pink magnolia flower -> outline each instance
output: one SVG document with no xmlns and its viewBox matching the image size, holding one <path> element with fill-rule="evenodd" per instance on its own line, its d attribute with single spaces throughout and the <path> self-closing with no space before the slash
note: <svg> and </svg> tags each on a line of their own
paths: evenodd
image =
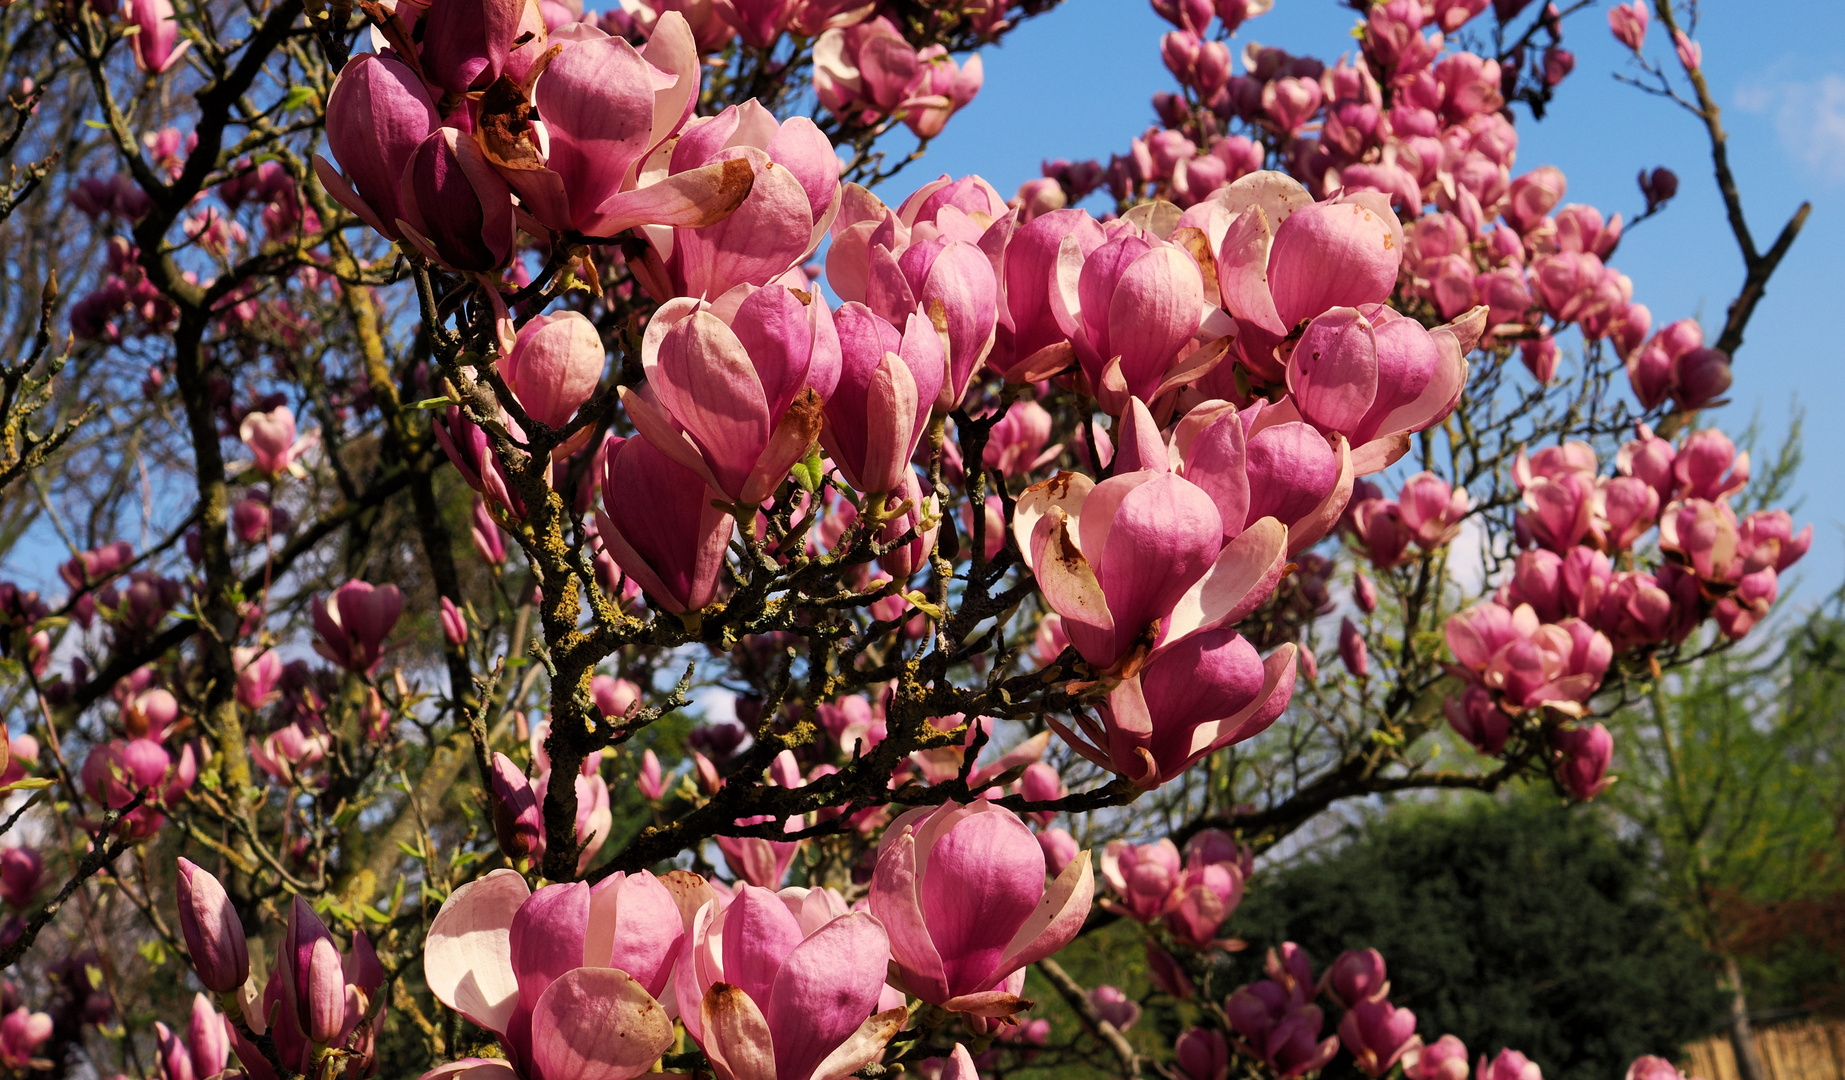
<svg viewBox="0 0 1845 1080">
<path fill-rule="evenodd" d="M 208 1080 L 222 1073 L 228 1063 L 231 1049 L 228 1022 L 213 1007 L 210 998 L 201 993 L 195 994 L 191 1018 L 184 1042 L 160 1022 L 156 1022 L 156 1037 L 168 1080 L 181 1080 L 188 1077 L 198 1080 Z"/>
<path fill-rule="evenodd" d="M 1323 1015 L 1317 1006 L 1299 1003 L 1280 983 L 1264 980 L 1238 989 L 1225 1004 L 1225 1010 L 1235 1031 L 1241 1036 L 1240 1044 L 1250 1055 L 1265 1061 L 1282 1080 L 1287 1080 L 1322 1068 L 1337 1052 L 1339 1041 L 1338 1035 L 1319 1038 L 1324 1022 Z"/>
<path fill-rule="evenodd" d="M 1405 1075 L 1410 1080 L 1467 1080 L 1469 1072 L 1467 1048 L 1455 1035 L 1443 1035 L 1436 1043 L 1410 1048 L 1402 1058 Z"/>
<path fill-rule="evenodd" d="M 1415 534 L 1404 520 L 1401 507 L 1395 501 L 1369 497 L 1352 504 L 1349 517 L 1351 532 L 1374 567 L 1384 569 L 1402 565 L 1413 557 L 1409 550 Z"/>
<path fill-rule="evenodd" d="M 913 313 L 907 317 L 902 332 L 861 304 L 847 303 L 834 315 L 843 359 L 837 386 L 825 405 L 821 444 L 848 484 L 866 494 L 894 492 L 902 488 L 912 455 L 927 427 L 929 416 L 947 373 L 942 339 L 926 319 Z"/>
<path fill-rule="evenodd" d="M 1215 938 L 1219 928 L 1242 901 L 1246 876 L 1249 870 L 1248 851 L 1231 841 L 1227 835 L 1213 829 L 1196 835 L 1188 845 L 1186 863 L 1169 900 L 1166 921 L 1178 939 L 1200 949 L 1230 945 Z"/>
<path fill-rule="evenodd" d="M 1226 541 L 1232 541 L 1266 518 L 1273 518 L 1287 528 L 1289 556 L 1300 554 L 1332 530 L 1350 497 L 1355 477 L 1348 445 L 1342 436 L 1326 437 L 1302 421 L 1288 402 L 1272 406 L 1260 400 L 1240 410 L 1226 402 L 1212 400 L 1194 405 L 1171 430 L 1170 451 L 1159 443 L 1150 413 L 1137 401 L 1130 404 L 1117 471 L 1130 468 L 1173 469 L 1209 494 L 1218 509 Z"/>
<path fill-rule="evenodd" d="M 1114 1027 L 1117 1031 L 1124 1032 L 1132 1028 L 1142 1015 L 1142 1008 L 1138 1003 L 1128 998 L 1120 988 L 1105 984 L 1095 987 L 1087 996 L 1090 1002 L 1102 1019 Z"/>
<path fill-rule="evenodd" d="M 864 912 L 848 912 L 838 895 L 823 889 L 787 889 L 779 893 L 743 884 L 726 907 L 713 897 L 696 910 L 674 978 L 680 1019 L 722 1080 L 843 1080 L 878 1056 L 908 1018 L 902 1007 L 880 1010 L 891 953 L 890 940 L 879 920 Z"/>
<path fill-rule="evenodd" d="M 662 767 L 658 757 L 651 748 L 643 751 L 641 767 L 636 779 L 637 785 L 648 800 L 657 802 L 661 798 L 665 788 Z"/>
<path fill-rule="evenodd" d="M 648 382 L 645 392 L 623 391 L 623 402 L 641 434 L 661 452 L 734 502 L 758 505 L 776 489 L 820 434 L 823 404 L 840 380 L 841 350 L 832 315 L 823 300 L 773 285 L 764 288 L 740 287 L 710 304 L 681 297 L 667 302 L 653 315 L 643 342 L 642 359 Z"/>
<path fill-rule="evenodd" d="M 952 115 L 972 102 L 984 84 L 984 66 L 979 54 L 970 55 L 965 64 L 958 64 L 942 45 L 933 45 L 918 51 L 917 55 L 921 76 L 904 108 L 903 121 L 912 133 L 925 140 L 939 135 Z"/>
<path fill-rule="evenodd" d="M 438 444 L 469 486 L 514 520 L 522 519 L 525 513 L 524 501 L 511 489 L 510 480 L 491 445 L 487 432 L 466 418 L 459 407 L 451 406 L 444 410 L 443 420 L 432 425 Z M 524 430 L 502 411 L 498 418 L 515 440 L 524 441 Z"/>
<path fill-rule="evenodd" d="M 1071 343 L 1084 374 L 1105 411 L 1118 416 L 1131 398 L 1155 403 L 1196 368 L 1185 361 L 1204 313 L 1203 280 L 1198 265 L 1185 250 L 1137 229 L 1122 227 L 1084 258 L 1079 268 L 1059 269 L 1050 288 L 1052 308 L 1060 330 Z"/>
<path fill-rule="evenodd" d="M 1489 1062 L 1482 1054 L 1474 1072 L 1474 1080 L 1543 1080 L 1540 1068 L 1520 1052 L 1507 1048 Z"/>
<path fill-rule="evenodd" d="M 1659 512 L 1660 498 L 1656 489 L 1639 478 L 1617 476 L 1597 478 L 1591 517 L 1590 537 L 1597 546 L 1611 552 L 1625 551 L 1654 526 Z"/>
<path fill-rule="evenodd" d="M 424 72 L 436 86 L 455 94 L 484 89 L 504 73 L 520 79 L 546 47 L 544 24 L 530 25 L 535 12 L 517 0 L 469 0 L 463 3 L 432 6 L 424 11 L 416 35 Z M 520 43 L 521 30 L 533 30 L 536 38 Z"/>
<path fill-rule="evenodd" d="M 128 22 L 140 31 L 130 38 L 131 51 L 139 70 L 152 74 L 164 74 L 178 62 L 190 46 L 190 41 L 178 42 L 178 26 L 171 0 L 127 0 L 125 12 Z"/>
<path fill-rule="evenodd" d="M 1230 1066 L 1229 1046 L 1222 1032 L 1204 1028 L 1193 1028 L 1180 1035 L 1174 1046 L 1176 1063 L 1185 1080 L 1227 1080 Z"/>
<path fill-rule="evenodd" d="M 1650 14 L 1645 0 L 1633 0 L 1632 4 L 1617 4 L 1609 12 L 1608 21 L 1610 30 L 1619 41 L 1637 54 L 1641 51 L 1643 43 L 1650 21 Z"/>
<path fill-rule="evenodd" d="M 1387 997 L 1390 988 L 1383 956 L 1375 949 L 1349 950 L 1341 954 L 1328 969 L 1324 981 L 1335 1000 L 1348 1009 L 1361 1002 L 1381 1002 Z"/>
<path fill-rule="evenodd" d="M 1026 223 L 1054 210 L 1062 209 L 1067 205 L 1068 197 L 1063 188 L 1055 179 L 1048 177 L 1038 177 L 1022 183 L 1011 202 L 1018 210 L 1020 223 Z"/>
<path fill-rule="evenodd" d="M 1349 673 L 1358 678 L 1362 679 L 1368 676 L 1368 653 L 1366 641 L 1362 633 L 1349 617 L 1342 620 L 1338 641 L 1339 653 L 1343 664 Z"/>
<path fill-rule="evenodd" d="M 577 870 L 580 875 L 594 860 L 611 831 L 613 823 L 610 793 L 606 782 L 596 771 L 597 758 L 593 756 L 585 761 L 585 770 L 573 777 L 577 800 L 575 827 L 575 838 L 581 849 L 577 857 Z M 536 762 L 542 770 L 532 782 L 533 797 L 542 809 L 553 774 L 547 759 Z M 545 847 L 545 835 L 541 830 L 534 858 L 542 858 Z"/>
<path fill-rule="evenodd" d="M 956 64 L 942 48 L 933 46 L 919 51 L 910 46 L 889 18 L 881 16 L 850 27 L 828 29 L 815 44 L 814 87 L 819 100 L 836 116 L 854 122 L 870 124 L 883 116 L 900 115 L 913 132 L 924 139 L 939 134 L 950 115 L 973 100 L 983 82 L 983 67 L 977 54 L 964 67 Z"/>
<path fill-rule="evenodd" d="M 1014 511 L 1014 536 L 1050 607 L 1062 617 L 1063 630 L 1084 658 L 1101 671 L 1113 670 L 1153 645 L 1233 624 L 1274 590 L 1286 548 L 1287 528 L 1270 518 L 1258 521 L 1224 545 L 1222 519 L 1210 494 L 1178 475 L 1149 469 L 1120 473 L 1098 485 L 1085 475 L 1066 473 L 1027 489 Z"/>
<path fill-rule="evenodd" d="M 1066 829 L 1047 829 L 1036 834 L 1045 857 L 1047 874 L 1053 878 L 1059 877 L 1070 863 L 1076 859 L 1081 852 L 1078 843 Z"/>
<path fill-rule="evenodd" d="M 1468 369 L 1465 358 L 1485 329 L 1487 309 L 1477 306 L 1458 319 L 1431 331 L 1383 306 L 1368 314 L 1358 308 L 1335 307 L 1311 320 L 1290 357 L 1286 379 L 1302 418 L 1324 432 L 1337 432 L 1352 441 L 1355 470 L 1361 475 L 1383 469 L 1407 452 L 1411 435 L 1444 420 L 1458 403 Z"/>
<path fill-rule="evenodd" d="M 233 647 L 233 660 L 237 673 L 236 698 L 238 703 L 251 710 L 259 709 L 274 699 L 277 687 L 283 675 L 284 666 L 281 656 L 273 650 L 264 650 L 246 647 Z"/>
<path fill-rule="evenodd" d="M 1050 301 L 1061 259 L 1086 258 L 1108 239 L 1101 226 L 1085 211 L 1066 208 L 1044 214 L 1020 226 L 1005 247 L 998 336 L 989 364 L 1010 382 L 1027 382 L 1059 372 L 1076 359 L 1073 348 Z M 1067 243 L 1072 254 L 1062 254 Z"/>
<path fill-rule="evenodd" d="M 45 865 L 43 857 L 36 848 L 25 844 L 0 849 L 0 898 L 17 910 L 23 910 L 29 906 L 36 895 L 42 882 Z"/>
<path fill-rule="evenodd" d="M 1551 742 L 1559 757 L 1556 768 L 1558 778 L 1570 795 L 1588 801 L 1606 790 L 1613 780 L 1605 775 L 1612 758 L 1613 738 L 1604 726 L 1599 723 L 1587 728 L 1567 727 L 1551 731 Z"/>
<path fill-rule="evenodd" d="M 505 1059 L 466 1059 L 424 1074 L 428 1078 L 469 1075 L 478 1080 L 546 1080 L 591 1075 L 615 1080 L 642 1076 L 673 1042 L 672 1019 L 656 997 L 664 991 L 686 939 L 686 917 L 680 911 L 716 899 L 708 883 L 683 870 L 658 878 L 648 872 L 612 874 L 593 887 L 581 882 L 549 885 L 533 893 L 516 871 L 501 869 L 457 889 L 443 905 L 430 928 L 424 956 L 424 975 L 435 997 L 499 1039 Z"/>
<path fill-rule="evenodd" d="M 1724 501 L 1741 490 L 1750 479 L 1750 459 L 1746 450 L 1739 453 L 1731 440 L 1721 430 L 1712 428 L 1692 432 L 1669 460 L 1676 487 L 1671 493 L 1661 492 L 1662 501 L 1674 496 L 1711 501 Z"/>
<path fill-rule="evenodd" d="M 678 10 L 661 14 L 642 50 L 593 28 L 553 42 L 562 48 L 532 85 L 530 103 L 541 120 L 507 117 L 505 123 L 482 124 L 482 146 L 536 223 L 557 233 L 572 230 L 595 236 L 610 236 L 643 225 L 697 228 L 724 220 L 751 191 L 756 172 L 744 157 L 725 158 L 679 172 L 647 169 L 651 154 L 682 128 L 698 96 L 700 58 L 690 25 Z"/>
<path fill-rule="evenodd" d="M 505 561 L 506 553 L 504 534 L 494 519 L 485 499 L 477 496 L 474 501 L 470 521 L 470 535 L 475 551 L 488 563 L 497 567 Z"/>
<path fill-rule="evenodd" d="M 653 248 L 639 274 L 647 290 L 663 301 L 674 296 L 716 299 L 740 284 L 767 286 L 815 252 L 839 211 L 841 199 L 837 159 L 827 138 L 804 116 L 780 122 L 753 99 L 712 117 L 693 120 L 678 136 L 667 165 L 670 175 L 690 175 L 700 170 L 744 164 L 754 180 L 738 208 L 720 221 L 672 229 L 654 228 L 647 231 Z"/>
<path fill-rule="evenodd" d="M 934 405 L 939 413 L 959 406 L 971 379 L 995 343 L 997 322 L 998 286 L 992 261 L 977 243 L 962 239 L 919 239 L 894 249 L 885 244 L 883 234 L 874 234 L 868 252 L 866 306 L 894 325 L 914 313 L 932 321 L 941 318 L 949 370 Z"/>
<path fill-rule="evenodd" d="M 502 753 L 495 753 L 492 758 L 491 787 L 491 813 L 496 838 L 503 853 L 511 860 L 532 858 L 543 850 L 543 824 L 539 802 L 525 773 Z"/>
<path fill-rule="evenodd" d="M 351 581 L 341 586 L 322 602 L 314 605 L 312 611 L 316 635 L 315 650 L 328 660 L 358 674 L 370 675 L 382 661 L 385 641 L 402 613 L 402 595 L 395 585 L 374 586 L 362 581 Z"/>
<path fill-rule="evenodd" d="M 643 438 L 615 439 L 605 443 L 601 485 L 603 508 L 596 516 L 598 534 L 614 562 L 643 589 L 655 605 L 676 615 L 701 609 L 715 599 L 732 530 L 732 518 L 712 506 L 714 495 L 699 475 L 676 462 Z"/>
<path fill-rule="evenodd" d="M 1695 71 L 1701 67 L 1701 45 L 1693 40 L 1681 30 L 1674 30 L 1674 43 L 1678 58 L 1682 66 L 1688 71 Z"/>
<path fill-rule="evenodd" d="M 990 429 L 982 460 L 984 467 L 996 470 L 1008 478 L 1030 473 L 1057 459 L 1064 444 L 1046 445 L 1053 431 L 1053 419 L 1050 413 L 1034 400 L 1026 399 L 1014 403 L 1000 420 Z"/>
<path fill-rule="evenodd" d="M 153 835 L 165 819 L 160 809 L 182 797 L 197 777 L 198 765 L 192 744 L 182 747 L 178 761 L 159 743 L 146 737 L 127 740 L 110 740 L 91 749 L 79 771 L 79 780 L 86 793 L 107 809 L 122 809 L 140 793 L 146 792 L 144 803 L 121 819 L 119 827 L 130 837 L 143 838 Z"/>
<path fill-rule="evenodd" d="M 1347 1011 L 1338 1028 L 1339 1037 L 1345 1048 L 1352 1055 L 1359 1070 L 1374 1079 L 1388 1073 L 1412 1046 L 1419 1043 L 1414 1014 L 1408 1010 L 1396 1008 L 1387 1001 L 1360 1001 Z"/>
<path fill-rule="evenodd" d="M 17 1072 L 52 1068 L 51 1063 L 33 1056 L 53 1034 L 53 1019 L 47 1013 L 34 1013 L 20 1006 L 0 1020 L 0 1064 Z"/>
<path fill-rule="evenodd" d="M 1104 878 L 1120 899 L 1119 903 L 1104 900 L 1104 906 L 1143 923 L 1152 923 L 1165 916 L 1182 872 L 1180 852 L 1170 839 L 1162 839 L 1152 844 L 1135 846 L 1119 840 L 1112 841 L 1105 847 L 1100 863 Z"/>
<path fill-rule="evenodd" d="M 279 533 L 286 532 L 291 519 L 285 510 L 273 507 L 268 496 L 261 493 L 254 493 L 237 501 L 232 508 L 232 526 L 234 534 L 245 544 L 263 544 Z"/>
<path fill-rule="evenodd" d="M 1403 523 L 1414 535 L 1417 545 L 1426 551 L 1433 551 L 1449 543 L 1459 532 L 1462 521 L 1472 508 L 1472 501 L 1465 489 L 1452 489 L 1440 476 L 1424 471 L 1405 481 L 1397 500 Z"/>
<path fill-rule="evenodd" d="M 1043 852 L 1025 824 L 1005 808 L 983 801 L 967 806 L 952 803 L 912 810 L 895 819 L 885 832 L 871 886 L 870 911 L 889 929 L 892 970 L 905 992 L 951 1011 L 986 1017 L 1008 1017 L 1024 1006 L 1010 980 L 1027 965 L 1060 949 L 1076 935 L 1089 911 L 1094 885 L 1088 853 L 1077 856 L 1047 889 Z M 968 896 L 982 896 L 979 906 L 965 903 Z"/>
<path fill-rule="evenodd" d="M 447 596 L 440 598 L 439 619 L 446 643 L 453 648 L 459 648 L 465 644 L 468 638 L 468 628 L 465 615 Z"/>
<path fill-rule="evenodd" d="M 1571 618 L 1560 623 L 1542 625 L 1527 639 L 1512 642 L 1490 661 L 1484 674 L 1484 684 L 1502 694 L 1507 708 L 1530 708 L 1542 706 L 1573 715 L 1580 715 L 1587 700 L 1599 687 L 1614 650 L 1608 638 L 1582 620 Z"/>
<path fill-rule="evenodd" d="M 295 783 L 308 770 L 324 761 L 331 746 L 331 737 L 318 720 L 304 717 L 287 724 L 258 741 L 252 736 L 249 750 L 252 761 L 274 780 L 286 784 Z"/>
<path fill-rule="evenodd" d="M 256 469 L 273 478 L 287 471 L 302 474 L 296 459 L 317 440 L 317 432 L 297 438 L 296 422 L 292 411 L 285 404 L 265 412 L 252 412 L 246 415 L 240 424 L 239 435 L 254 456 Z"/>
<path fill-rule="evenodd" d="M 528 417 L 554 430 L 564 428 L 579 408 L 594 394 L 601 380 L 606 358 L 599 333 L 587 318 L 575 311 L 563 311 L 551 316 L 538 315 L 520 328 L 510 350 L 497 361 L 498 369 Z"/>
<path fill-rule="evenodd" d="M 1511 731 L 1512 719 L 1501 709 L 1495 696 L 1483 685 L 1476 683 L 1468 686 L 1459 698 L 1447 698 L 1444 702 L 1444 713 L 1454 731 L 1482 754 L 1496 757 L 1503 749 Z"/>
<path fill-rule="evenodd" d="M 398 230 L 427 258 L 461 272 L 479 273 L 503 268 L 514 252 L 515 228 L 511 189 L 470 134 L 446 125 L 435 130 L 413 149 L 405 165 L 401 185 L 402 216 L 397 223 Z"/>
<path fill-rule="evenodd" d="M 1685 1080 L 1685 1075 L 1667 1059 L 1649 1055 L 1645 1055 L 1638 1058 L 1631 1064 L 1625 1076 L 1625 1080 Z"/>
<path fill-rule="evenodd" d="M 607 718 L 613 720 L 621 719 L 631 714 L 641 700 L 641 689 L 629 680 L 603 675 L 597 675 L 592 678 L 592 693 L 599 711 Z"/>
</svg>

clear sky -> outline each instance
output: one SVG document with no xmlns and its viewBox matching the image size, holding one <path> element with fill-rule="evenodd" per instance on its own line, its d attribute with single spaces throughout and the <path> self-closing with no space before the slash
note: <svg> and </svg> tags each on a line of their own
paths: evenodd
<svg viewBox="0 0 1845 1080">
<path fill-rule="evenodd" d="M 1845 269 L 1845 0 L 1703 0 L 1700 30 L 1705 70 L 1731 133 L 1731 154 L 1758 246 L 1765 249 L 1801 200 L 1815 204 L 1808 225 L 1771 284 L 1735 360 L 1732 402 L 1717 417 L 1734 434 L 1759 415 L 1765 450 L 1778 446 L 1794 408 L 1804 409 L 1806 464 L 1798 481 L 1799 520 L 1815 523 L 1815 548 L 1797 572 L 1802 600 L 1818 599 L 1845 579 L 1845 328 L 1838 291 Z M 1702 125 L 1675 105 L 1614 82 L 1629 53 L 1609 35 L 1604 2 L 1565 23 L 1565 43 L 1579 61 L 1544 122 L 1534 124 L 1520 107 L 1517 173 L 1547 162 L 1563 169 L 1570 180 L 1566 198 L 1632 217 L 1643 207 L 1634 179 L 1640 168 L 1667 164 L 1681 176 L 1680 195 L 1672 207 L 1625 238 L 1612 262 L 1635 281 L 1636 298 L 1652 309 L 1656 324 L 1696 316 L 1714 339 L 1744 272 L 1723 217 Z M 1008 195 L 1048 157 L 1107 159 L 1153 122 L 1150 94 L 1173 86 L 1158 57 L 1158 37 L 1169 28 L 1143 0 L 1070 0 L 1061 8 L 1024 25 L 1002 45 L 984 50 L 985 86 L 976 101 L 954 117 L 923 160 L 891 182 L 891 199 L 939 173 L 980 172 Z M 1273 12 L 1244 24 L 1237 45 L 1252 40 L 1327 59 L 1356 47 L 1348 35 L 1357 15 L 1335 0 L 1276 0 Z M 1647 42 L 1649 56 L 1669 60 L 1669 44 L 1655 21 Z M 1491 26 L 1491 9 L 1475 23 Z"/>
</svg>

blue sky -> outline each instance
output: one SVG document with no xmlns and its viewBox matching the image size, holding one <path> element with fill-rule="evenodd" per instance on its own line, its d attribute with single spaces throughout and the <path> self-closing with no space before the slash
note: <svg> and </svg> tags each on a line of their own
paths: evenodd
<svg viewBox="0 0 1845 1080">
<path fill-rule="evenodd" d="M 1737 357 L 1732 402 L 1716 418 L 1734 434 L 1759 415 L 1765 450 L 1778 446 L 1794 408 L 1804 408 L 1806 464 L 1798 481 L 1799 520 L 1815 523 L 1815 548 L 1798 571 L 1801 599 L 1818 599 L 1845 578 L 1845 485 L 1836 481 L 1845 450 L 1845 349 L 1830 318 L 1845 261 L 1845 4 L 1835 0 L 1706 0 L 1699 32 L 1706 72 L 1731 134 L 1731 154 L 1758 246 L 1765 249 L 1801 200 L 1815 204 L 1810 221 L 1758 307 Z M 1549 162 L 1570 178 L 1567 198 L 1633 217 L 1642 205 L 1634 180 L 1640 168 L 1666 164 L 1681 175 L 1680 196 L 1668 211 L 1639 227 L 1622 243 L 1612 262 L 1635 281 L 1636 297 L 1652 309 L 1656 325 L 1682 317 L 1698 317 L 1714 339 L 1744 270 L 1723 218 L 1702 125 L 1675 105 L 1614 82 L 1629 53 L 1607 31 L 1605 2 L 1565 23 L 1565 44 L 1579 60 L 1545 121 L 1533 124 L 1521 108 L 1518 172 Z M 1143 0 L 1071 0 L 1062 8 L 1026 24 L 1002 45 L 984 50 L 986 81 L 979 98 L 953 119 L 925 158 L 896 179 L 885 196 L 894 199 L 936 174 L 979 172 L 1008 195 L 1048 157 L 1107 159 L 1153 121 L 1149 95 L 1172 84 L 1158 57 L 1158 38 L 1168 27 Z M 1329 59 L 1355 46 L 1348 35 L 1357 15 L 1335 0 L 1277 0 L 1274 11 L 1245 24 L 1238 38 Z M 1656 22 L 1647 39 L 1649 55 L 1670 60 L 1669 45 Z"/>
</svg>

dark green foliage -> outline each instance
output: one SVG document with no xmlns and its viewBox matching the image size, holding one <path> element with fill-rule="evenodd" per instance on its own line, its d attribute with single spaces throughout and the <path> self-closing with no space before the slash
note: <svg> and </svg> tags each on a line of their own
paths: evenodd
<svg viewBox="0 0 1845 1080">
<path fill-rule="evenodd" d="M 1634 1057 L 1648 1053 L 1675 1057 L 1682 1045 L 1716 1030 L 1721 1004 L 1707 959 L 1663 905 L 1645 895 L 1646 863 L 1639 848 L 1614 838 L 1593 808 L 1563 810 L 1547 799 L 1530 798 L 1507 803 L 1478 799 L 1432 807 L 1400 807 L 1364 826 L 1328 855 L 1258 877 L 1232 926 L 1255 947 L 1237 962 L 1254 979 L 1262 948 L 1289 939 L 1306 946 L 1320 971 L 1343 949 L 1377 947 L 1387 960 L 1394 1004 L 1415 1010 L 1424 1040 L 1455 1033 L 1476 1056 L 1512 1046 L 1539 1063 L 1547 1080 L 1617 1080 Z"/>
</svg>

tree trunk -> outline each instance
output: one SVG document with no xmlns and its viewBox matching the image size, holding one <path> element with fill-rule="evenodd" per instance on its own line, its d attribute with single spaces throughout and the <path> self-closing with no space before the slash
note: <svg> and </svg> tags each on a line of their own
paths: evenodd
<svg viewBox="0 0 1845 1080">
<path fill-rule="evenodd" d="M 1728 1033 L 1740 1080 L 1769 1080 L 1765 1067 L 1759 1053 L 1751 1024 L 1739 965 L 1734 957 L 1726 954 L 1723 958 L 1723 969 L 1725 988 L 1730 994 Z"/>
</svg>

